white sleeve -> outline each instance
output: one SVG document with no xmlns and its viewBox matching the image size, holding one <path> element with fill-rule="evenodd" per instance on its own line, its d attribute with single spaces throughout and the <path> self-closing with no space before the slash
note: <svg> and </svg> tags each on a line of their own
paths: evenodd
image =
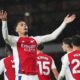
<svg viewBox="0 0 80 80">
<path fill-rule="evenodd" d="M 0 75 L 1 75 L 3 71 L 4 73 L 4 62 L 2 61 L 5 59 L 3 59 L 1 60 L 0 61 Z"/>
<path fill-rule="evenodd" d="M 64 21 L 57 29 L 50 34 L 45 35 L 43 36 L 39 36 L 35 37 L 35 41 L 36 40 L 38 44 L 46 42 L 53 40 L 55 40 L 59 35 L 65 27 L 66 25 L 66 23 Z"/>
<path fill-rule="evenodd" d="M 62 59 L 62 67 L 60 72 L 59 77 L 64 77 L 66 69 L 69 64 L 68 57 L 67 53 Z"/>
<path fill-rule="evenodd" d="M 16 42 L 18 38 L 16 36 L 12 36 L 8 34 L 7 21 L 2 21 L 2 34 L 5 41 L 7 43 L 11 45 L 15 43 Z"/>
<path fill-rule="evenodd" d="M 51 69 L 56 69 L 56 66 L 54 61 L 51 57 L 52 60 Z"/>
</svg>

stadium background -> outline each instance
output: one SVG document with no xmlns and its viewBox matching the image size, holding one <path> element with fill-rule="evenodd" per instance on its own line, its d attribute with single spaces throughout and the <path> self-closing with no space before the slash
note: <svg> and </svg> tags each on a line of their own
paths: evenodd
<svg viewBox="0 0 80 80">
<path fill-rule="evenodd" d="M 42 35 L 50 33 L 58 27 L 62 22 L 64 18 L 67 14 L 73 14 L 73 13 L 77 15 L 77 17 L 75 21 L 67 25 L 67 27 L 65 29 L 56 40 L 48 43 L 43 44 L 45 45 L 45 47 L 43 51 L 49 55 L 50 55 L 54 58 L 56 65 L 58 69 L 59 72 L 60 70 L 61 64 L 60 60 L 61 56 L 63 56 L 65 54 L 62 49 L 61 47 L 61 43 L 63 38 L 66 37 L 72 36 L 76 34 L 80 34 L 80 0 L 0 0 L 0 10 L 2 10 L 2 9 L 7 11 L 8 13 L 8 25 L 9 31 L 10 33 L 8 34 L 13 34 L 15 33 L 13 29 L 14 29 L 14 25 L 17 20 L 17 19 L 22 17 L 26 19 L 25 20 L 29 23 L 30 28 L 29 29 L 29 35 L 33 35 L 34 36 L 38 35 Z M 10 54 L 9 50 L 10 52 L 9 45 L 8 48 L 6 46 L 4 41 L 2 37 L 1 26 L 1 20 L 0 23 L 0 58 L 2 58 L 8 55 L 6 53 Z M 0 80 L 2 80 L 1 78 Z M 55 80 L 54 78 L 53 80 Z"/>
</svg>

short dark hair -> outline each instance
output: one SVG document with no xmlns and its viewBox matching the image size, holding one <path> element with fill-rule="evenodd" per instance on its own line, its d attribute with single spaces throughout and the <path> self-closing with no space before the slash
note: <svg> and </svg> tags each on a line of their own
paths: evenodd
<svg viewBox="0 0 80 80">
<path fill-rule="evenodd" d="M 39 50 L 43 50 L 44 48 L 44 44 L 39 44 L 41 45 L 38 45 L 37 49 Z"/>
<path fill-rule="evenodd" d="M 23 21 L 23 22 L 27 23 L 26 20 L 25 20 L 23 18 L 15 20 L 14 30 L 16 30 L 16 25 L 17 27 L 18 23 Z"/>
<path fill-rule="evenodd" d="M 17 32 L 16 33 L 16 28 L 18 24 L 18 23 L 23 22 L 25 22 L 27 25 L 29 29 L 29 22 L 28 24 L 29 21 L 21 17 L 19 18 L 16 20 L 15 19 L 14 31 L 15 32 L 14 35 L 19 36 Z"/>
<path fill-rule="evenodd" d="M 65 42 L 63 43 L 68 44 L 72 49 L 72 38 L 70 37 L 66 38 L 64 38 L 62 42 Z"/>
<path fill-rule="evenodd" d="M 76 35 L 72 37 L 72 44 L 75 46 L 80 46 L 80 35 Z"/>
</svg>

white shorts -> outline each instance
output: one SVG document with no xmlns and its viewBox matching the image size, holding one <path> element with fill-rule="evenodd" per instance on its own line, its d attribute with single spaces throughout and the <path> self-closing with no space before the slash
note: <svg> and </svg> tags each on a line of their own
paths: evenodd
<svg viewBox="0 0 80 80">
<path fill-rule="evenodd" d="M 21 75 L 21 80 L 39 80 L 38 75 L 31 75 L 19 74 L 20 77 Z M 18 78 L 18 80 L 19 80 L 19 79 Z"/>
</svg>

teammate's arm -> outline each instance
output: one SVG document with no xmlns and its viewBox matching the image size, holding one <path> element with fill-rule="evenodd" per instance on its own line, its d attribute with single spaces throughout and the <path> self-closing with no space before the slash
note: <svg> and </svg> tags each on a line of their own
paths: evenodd
<svg viewBox="0 0 80 80">
<path fill-rule="evenodd" d="M 53 70 L 52 68 L 52 73 L 53 73 L 56 79 L 57 80 L 58 78 L 58 72 L 56 68 L 54 68 Z"/>
<path fill-rule="evenodd" d="M 0 61 L 0 76 L 4 71 L 4 62 L 2 61 L 5 59 L 3 59 L 1 60 Z"/>
<path fill-rule="evenodd" d="M 56 79 L 57 80 L 58 79 L 58 75 L 59 75 L 55 64 L 53 58 L 52 61 L 51 70 L 54 75 Z"/>
<path fill-rule="evenodd" d="M 63 80 L 67 66 L 69 65 L 67 53 L 62 60 L 62 65 L 61 70 L 59 75 L 58 80 Z"/>
<path fill-rule="evenodd" d="M 64 20 L 60 26 L 54 31 L 50 34 L 42 36 L 38 36 L 36 40 L 38 44 L 39 43 L 42 43 L 47 42 L 53 40 L 55 40 L 66 26 L 67 24 L 73 22 L 75 20 L 76 16 L 74 14 L 70 16 L 68 14 L 64 19 Z"/>
</svg>

